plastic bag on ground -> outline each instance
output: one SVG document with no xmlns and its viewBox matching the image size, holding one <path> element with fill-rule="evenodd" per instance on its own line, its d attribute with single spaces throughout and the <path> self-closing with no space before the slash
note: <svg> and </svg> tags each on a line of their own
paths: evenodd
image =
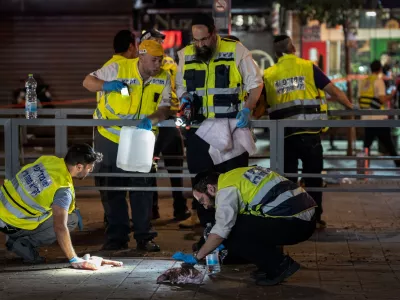
<svg viewBox="0 0 400 300">
<path fill-rule="evenodd" d="M 203 280 L 203 274 L 192 265 L 183 263 L 180 268 L 171 268 L 167 270 L 157 278 L 157 283 L 164 283 L 169 282 L 172 284 L 201 284 Z"/>
</svg>

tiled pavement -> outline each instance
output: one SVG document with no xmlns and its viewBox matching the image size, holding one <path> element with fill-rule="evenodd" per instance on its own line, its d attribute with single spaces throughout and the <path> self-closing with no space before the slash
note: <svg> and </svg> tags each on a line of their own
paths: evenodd
<svg viewBox="0 0 400 300">
<path fill-rule="evenodd" d="M 202 286 L 173 286 L 156 284 L 156 278 L 166 269 L 178 264 L 168 259 L 175 250 L 190 251 L 193 232 L 178 230 L 176 224 L 168 221 L 171 215 L 170 200 L 165 197 L 161 201 L 162 219 L 155 224 L 159 232 L 158 240 L 163 250 L 158 257 L 138 257 L 138 253 L 131 251 L 111 254 L 125 263 L 124 268 L 108 268 L 95 272 L 72 270 L 65 264 L 56 263 L 62 256 L 57 245 L 41 249 L 50 261 L 46 265 L 34 266 L 23 266 L 0 250 L 0 300 L 37 299 L 41 300 L 54 299 L 258 299 L 338 299 L 400 299 L 400 195 L 391 193 L 325 193 L 325 218 L 330 226 L 325 230 L 316 232 L 312 239 L 302 244 L 285 248 L 292 257 L 302 264 L 303 268 L 282 285 L 273 287 L 257 287 L 247 278 L 252 266 L 223 266 L 223 272 L 214 278 L 205 275 Z M 73 237 L 77 252 L 93 252 L 101 247 L 101 210 L 96 196 L 86 195 L 86 198 L 80 200 L 80 207 L 87 225 L 86 231 L 75 233 Z"/>
</svg>

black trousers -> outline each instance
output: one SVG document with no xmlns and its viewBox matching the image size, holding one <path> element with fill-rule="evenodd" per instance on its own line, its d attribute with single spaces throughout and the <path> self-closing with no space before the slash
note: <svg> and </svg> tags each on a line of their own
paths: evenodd
<svg viewBox="0 0 400 300">
<path fill-rule="evenodd" d="M 224 243 L 228 250 L 230 256 L 240 257 L 255 265 L 260 269 L 272 274 L 274 273 L 284 257 L 283 246 L 288 245 L 293 245 L 308 240 L 312 235 L 315 229 L 315 220 L 310 221 L 306 221 L 295 218 L 266 218 L 249 215 L 239 215 L 233 228 L 228 238 Z"/>
<path fill-rule="evenodd" d="M 298 134 L 300 135 L 295 135 L 285 138 L 284 145 L 284 173 L 298 173 L 298 160 L 302 160 L 303 169 L 302 173 L 319 174 L 323 171 L 323 149 L 321 143 L 321 139 L 319 134 Z M 316 210 L 316 219 L 320 221 L 323 210 L 322 205 L 322 192 L 309 192 L 309 195 L 314 199 L 318 206 Z M 322 187 L 323 183 L 322 178 L 304 178 L 305 187 Z M 296 183 L 298 179 L 297 177 L 290 177 L 288 179 Z"/>
<path fill-rule="evenodd" d="M 195 174 L 207 170 L 213 169 L 218 172 L 224 173 L 236 168 L 248 166 L 249 154 L 246 152 L 234 158 L 217 165 L 214 164 L 209 154 L 210 145 L 198 136 L 195 133 L 197 129 L 192 129 L 186 132 L 187 161 L 189 172 Z M 206 209 L 193 198 L 192 208 L 197 210 L 201 225 L 205 227 L 207 223 L 215 223 L 215 209 Z"/>
<path fill-rule="evenodd" d="M 127 191 L 100 191 L 101 199 L 108 223 L 106 230 L 106 240 L 129 241 L 130 223 L 126 198 Z M 149 240 L 157 236 L 157 233 L 151 230 L 151 214 L 153 198 L 153 192 L 145 191 L 129 191 L 129 196 L 134 232 L 134 237 L 137 241 L 144 240 Z M 97 172 L 106 173 L 111 173 L 126 172 L 116 166 L 116 161 L 118 149 L 118 144 L 111 141 L 96 132 L 94 140 L 95 149 L 103 154 L 103 161 L 96 166 Z M 141 177 L 128 178 L 116 177 L 95 177 L 95 185 L 101 187 L 113 187 L 117 186 L 124 187 L 151 187 L 152 183 L 151 178 Z"/>
<path fill-rule="evenodd" d="M 161 152 L 165 156 L 180 156 L 183 157 L 178 159 L 172 158 L 164 159 L 165 167 L 183 167 L 183 158 L 184 152 L 183 143 L 183 139 L 179 129 L 171 127 L 159 127 L 159 134 L 156 141 L 154 153 L 154 156 L 158 156 Z M 183 192 L 177 191 L 173 191 L 172 194 L 173 200 L 174 216 L 187 212 L 186 200 L 183 195 Z M 171 187 L 183 187 L 183 178 L 170 178 Z M 155 192 L 153 198 L 153 209 L 158 209 L 158 194 L 159 193 Z M 183 172 L 179 170 L 168 170 L 168 173 L 174 174 Z M 157 182 L 155 179 L 153 185 L 156 186 Z"/>
<path fill-rule="evenodd" d="M 364 148 L 366 148 L 370 149 L 371 146 L 373 142 L 376 138 L 382 143 L 385 149 L 385 150 L 389 152 L 390 156 L 397 156 L 397 151 L 396 147 L 393 142 L 391 135 L 391 128 L 378 128 L 380 127 L 374 128 L 370 128 L 366 127 L 365 130 L 364 144 Z M 396 165 L 400 167 L 400 160 L 395 160 Z"/>
</svg>

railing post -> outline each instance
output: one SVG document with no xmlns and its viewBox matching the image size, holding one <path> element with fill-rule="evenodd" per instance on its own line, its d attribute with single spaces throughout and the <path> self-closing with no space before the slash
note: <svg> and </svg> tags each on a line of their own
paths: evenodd
<svg viewBox="0 0 400 300">
<path fill-rule="evenodd" d="M 55 155 L 59 157 L 63 157 L 66 153 L 68 146 L 68 135 L 67 126 L 55 126 Z M 62 109 L 58 109 L 55 114 L 55 118 L 58 119 L 66 119 L 67 115 Z"/>
<path fill-rule="evenodd" d="M 277 150 L 277 171 L 280 175 L 284 173 L 284 143 L 285 129 L 282 125 L 282 121 L 281 120 L 277 120 L 277 126 L 276 124 L 277 130 L 276 144 Z"/>
<path fill-rule="evenodd" d="M 272 121 L 271 119 L 271 126 L 269 126 L 270 146 L 270 169 L 277 172 L 278 168 L 278 161 L 277 163 L 278 157 L 278 152 L 277 143 L 278 137 L 277 126 L 277 122 L 276 120 Z"/>
<path fill-rule="evenodd" d="M 6 178 L 9 179 L 13 178 L 20 169 L 19 154 L 20 156 L 19 141 L 19 125 L 16 119 L 8 119 L 4 127 L 4 141 L 5 145 L 4 149 L 5 155 L 5 168 Z"/>
</svg>

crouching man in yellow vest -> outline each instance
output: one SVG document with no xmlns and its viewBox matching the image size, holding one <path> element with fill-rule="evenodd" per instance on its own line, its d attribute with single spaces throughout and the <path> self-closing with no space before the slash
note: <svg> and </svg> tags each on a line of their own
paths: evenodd
<svg viewBox="0 0 400 300">
<path fill-rule="evenodd" d="M 7 235 L 6 248 L 24 259 L 24 262 L 39 263 L 45 260 L 39 256 L 37 248 L 44 245 L 49 245 L 57 240 L 64 253 L 74 268 L 96 269 L 95 265 L 78 257 L 72 245 L 69 231 L 73 230 L 78 224 L 78 217 L 75 211 L 75 194 L 73 182 L 73 178 L 84 179 L 92 170 L 95 163 L 101 161 L 102 155 L 96 152 L 87 144 L 80 144 L 70 147 L 64 159 L 53 156 L 42 156 L 34 162 L 25 166 L 10 180 L 6 179 L 0 191 L 0 231 Z"/>
<path fill-rule="evenodd" d="M 165 119 L 170 115 L 171 97 L 171 86 L 169 74 L 161 68 L 164 52 L 162 46 L 155 41 L 147 40 L 139 44 L 139 58 L 122 60 L 102 68 L 86 76 L 83 85 L 91 92 L 104 91 L 104 106 L 98 105 L 96 112 L 96 119 L 124 119 L 141 120 L 137 127 L 144 129 L 151 130 L 152 126 Z M 129 235 L 131 231 L 125 191 L 100 191 L 101 198 L 108 224 L 106 230 L 106 240 L 102 250 L 119 250 L 128 248 Z M 137 249 L 151 252 L 160 251 L 159 246 L 152 241 L 158 234 L 151 230 L 151 216 L 153 192 L 131 191 L 129 193 L 131 211 L 134 228 L 134 237 L 137 242 Z M 103 161 L 99 167 L 98 172 L 105 173 L 118 173 L 124 171 L 116 166 L 119 138 L 121 128 L 117 126 L 97 127 L 98 131 L 95 135 L 95 149 L 104 154 Z M 99 177 L 95 179 L 96 186 L 118 187 L 122 186 L 141 187 L 151 187 L 152 179 L 148 177 L 123 178 L 119 177 Z M 121 90 L 126 86 L 129 90 L 129 95 L 122 95 Z"/>
<path fill-rule="evenodd" d="M 251 275 L 258 285 L 277 285 L 300 269 L 300 265 L 291 258 L 283 253 L 283 246 L 296 244 L 307 240 L 314 233 L 316 220 L 315 213 L 316 203 L 301 187 L 276 173 L 268 169 L 260 167 L 245 167 L 235 169 L 223 174 L 212 172 L 203 172 L 196 175 L 193 182 L 193 194 L 199 203 L 207 209 L 212 207 L 216 208 L 215 217 L 216 221 L 205 243 L 194 256 L 181 254 L 182 260 L 188 263 L 194 263 L 204 258 L 223 243 L 228 250 L 229 255 L 242 258 L 256 265 L 259 269 Z M 174 258 L 178 258 L 175 253 Z"/>
</svg>

